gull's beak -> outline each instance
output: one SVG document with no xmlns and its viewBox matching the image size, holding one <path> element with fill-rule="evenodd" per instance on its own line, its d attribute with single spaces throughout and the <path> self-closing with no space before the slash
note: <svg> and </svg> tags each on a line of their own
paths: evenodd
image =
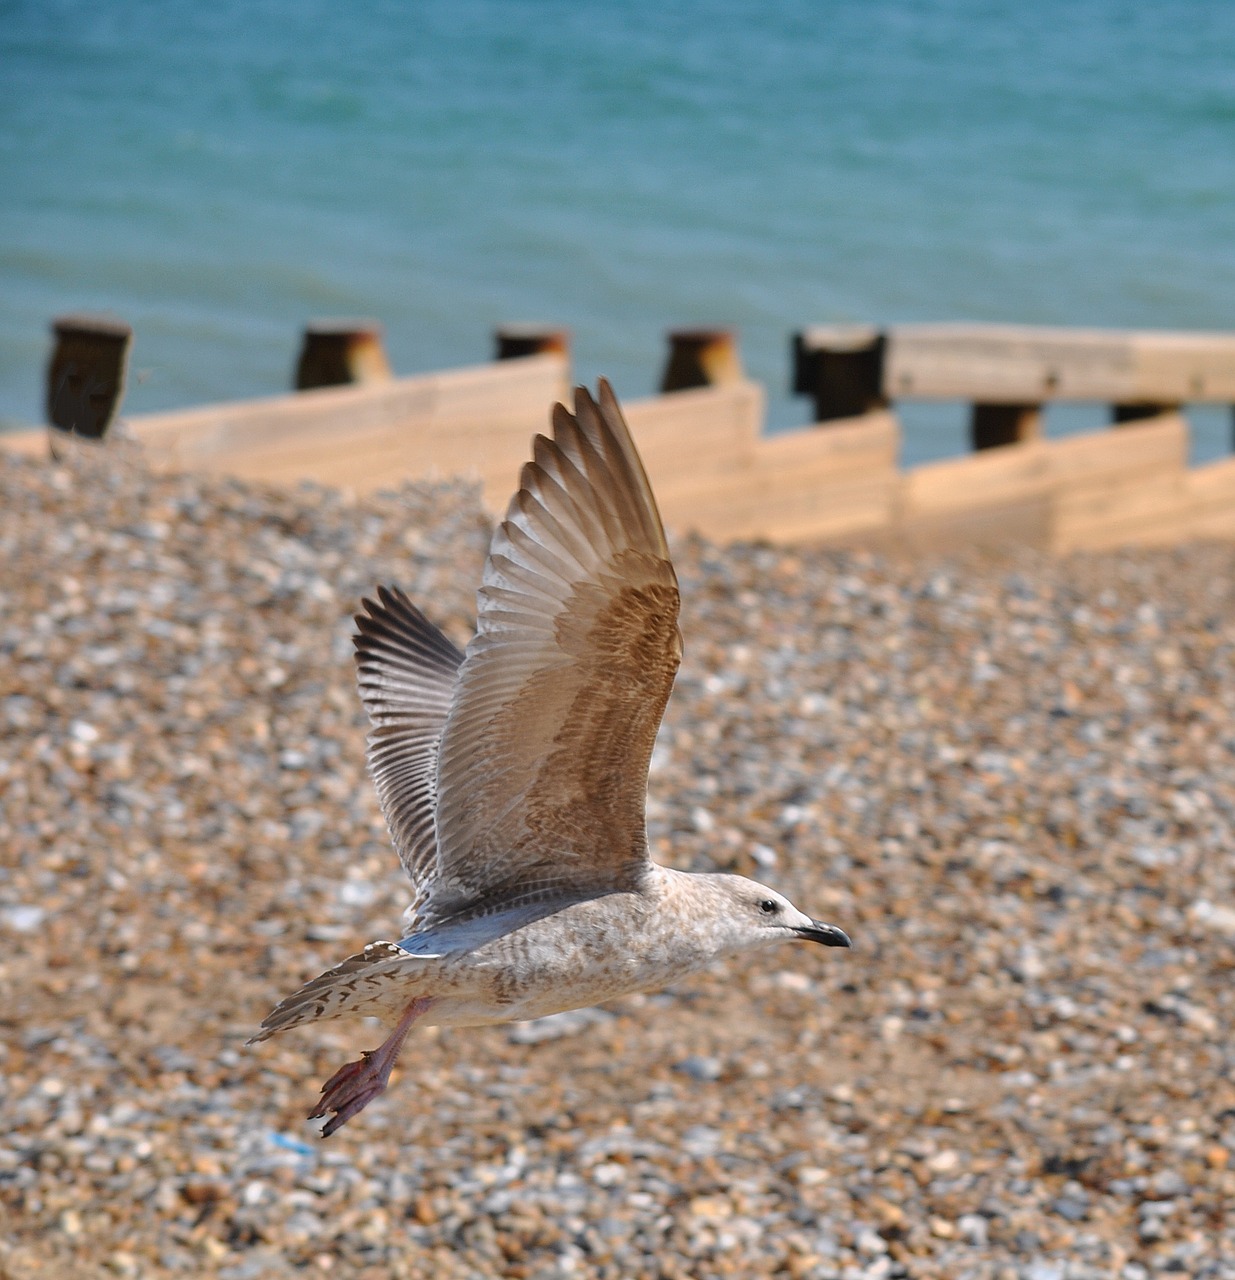
<svg viewBox="0 0 1235 1280">
<path fill-rule="evenodd" d="M 801 938 L 818 943 L 825 946 L 850 948 L 851 944 L 849 937 L 844 931 L 835 926 L 816 921 L 812 921 L 809 925 L 796 927 L 794 931 Z"/>
</svg>

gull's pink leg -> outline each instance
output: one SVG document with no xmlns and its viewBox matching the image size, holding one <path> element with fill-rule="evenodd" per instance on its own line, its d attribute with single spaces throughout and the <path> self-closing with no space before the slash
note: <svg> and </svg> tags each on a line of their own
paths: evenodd
<svg viewBox="0 0 1235 1280">
<path fill-rule="evenodd" d="M 346 1064 L 322 1086 L 322 1096 L 308 1118 L 321 1118 L 331 1112 L 335 1113 L 322 1130 L 322 1138 L 328 1137 L 386 1089 L 392 1069 L 412 1024 L 434 1004 L 433 998 L 417 998 L 410 1002 L 392 1033 L 377 1050 L 364 1052 L 360 1060 Z"/>
</svg>

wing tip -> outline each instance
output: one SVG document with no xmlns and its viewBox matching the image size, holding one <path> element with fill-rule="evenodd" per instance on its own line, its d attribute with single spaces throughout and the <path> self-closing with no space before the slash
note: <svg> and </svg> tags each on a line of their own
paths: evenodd
<svg viewBox="0 0 1235 1280">
<path fill-rule="evenodd" d="M 361 601 L 362 611 L 353 614 L 353 622 L 357 629 L 351 637 L 358 662 L 372 653 L 374 645 L 382 641 L 414 645 L 417 657 L 423 659 L 431 654 L 458 668 L 464 656 L 454 643 L 416 606 L 406 592 L 396 585 L 379 584 L 375 589 L 377 598 L 363 597 Z"/>
</svg>

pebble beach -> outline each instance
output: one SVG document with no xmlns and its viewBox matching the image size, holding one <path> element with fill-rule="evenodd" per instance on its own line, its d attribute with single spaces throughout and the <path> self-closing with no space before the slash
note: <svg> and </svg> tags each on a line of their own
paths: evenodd
<svg viewBox="0 0 1235 1280">
<path fill-rule="evenodd" d="M 387 1094 L 327 1142 L 305 1118 L 325 1077 L 383 1036 L 374 1025 L 329 1022 L 247 1049 L 244 1042 L 278 998 L 372 939 L 395 937 L 408 892 L 364 770 L 365 721 L 353 683 L 350 617 L 379 583 L 396 582 L 462 645 L 491 525 L 470 485 L 409 486 L 362 501 L 318 486 L 281 491 L 216 478 L 154 476 L 120 443 L 51 464 L 0 460 L 0 1277 L 428 1280 L 788 1277 L 794 1280 L 1081 1280 L 1235 1276 L 1235 1052 L 1229 1031 L 1235 997 L 1235 546 L 946 560 L 675 538 L 686 654 L 650 771 L 648 819 L 653 856 L 676 867 L 754 874 L 853 936 L 852 952 L 784 946 L 642 997 L 513 1027 L 415 1031 Z"/>
</svg>

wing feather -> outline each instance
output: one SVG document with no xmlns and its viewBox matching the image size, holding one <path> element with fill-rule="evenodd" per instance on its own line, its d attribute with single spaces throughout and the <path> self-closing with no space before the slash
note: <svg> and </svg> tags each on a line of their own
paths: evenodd
<svg viewBox="0 0 1235 1280">
<path fill-rule="evenodd" d="M 356 615 L 357 633 L 354 637 L 360 694 L 373 727 L 368 739 L 367 762 L 396 851 L 417 892 L 417 902 L 423 898 L 437 869 L 436 784 L 438 746 L 455 691 L 462 653 L 398 588 L 378 588 L 378 601 L 363 600 L 364 613 Z"/>
<path fill-rule="evenodd" d="M 648 869 L 644 809 L 649 757 L 681 656 L 678 586 L 650 486 L 613 393 L 602 380 L 598 402 L 579 388 L 574 413 L 555 407 L 552 440 L 539 435 L 505 520 L 495 533 L 478 595 L 478 629 L 459 671 L 457 689 L 441 738 L 437 777 L 437 872 L 417 924 L 420 928 L 540 903 L 546 912 L 566 903 L 637 885 Z"/>
</svg>

